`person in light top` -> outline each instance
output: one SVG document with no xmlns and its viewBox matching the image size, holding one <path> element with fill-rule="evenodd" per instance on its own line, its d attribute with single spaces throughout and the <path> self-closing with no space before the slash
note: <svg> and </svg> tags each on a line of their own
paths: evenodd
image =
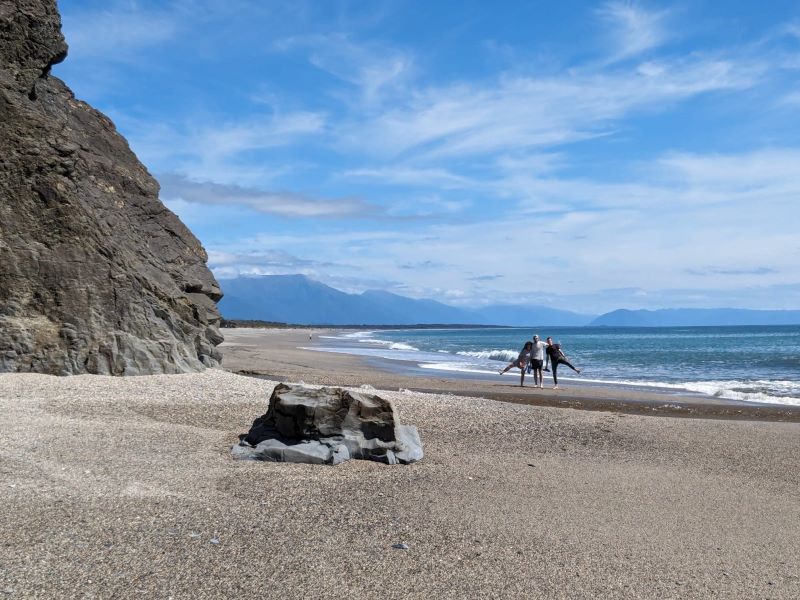
<svg viewBox="0 0 800 600">
<path fill-rule="evenodd" d="M 546 344 L 540 340 L 539 335 L 533 335 L 532 352 L 529 368 L 529 373 L 531 369 L 534 377 L 534 383 L 535 387 L 543 388 L 543 373 L 542 371 L 545 360 L 545 356 Z"/>
</svg>

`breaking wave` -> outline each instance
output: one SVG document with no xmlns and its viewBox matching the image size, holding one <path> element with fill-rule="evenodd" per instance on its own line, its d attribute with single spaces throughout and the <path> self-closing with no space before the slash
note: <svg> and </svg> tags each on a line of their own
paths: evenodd
<svg viewBox="0 0 800 600">
<path fill-rule="evenodd" d="M 462 351 L 456 352 L 456 355 L 487 360 L 493 360 L 509 362 L 517 358 L 520 352 L 512 350 L 490 350 L 486 351 Z"/>
</svg>

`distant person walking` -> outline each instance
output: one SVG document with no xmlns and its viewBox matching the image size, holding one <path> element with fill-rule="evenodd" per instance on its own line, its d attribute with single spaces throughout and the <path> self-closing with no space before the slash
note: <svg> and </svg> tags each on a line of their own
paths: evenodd
<svg viewBox="0 0 800 600">
<path fill-rule="evenodd" d="M 545 360 L 545 356 L 546 344 L 540 340 L 539 335 L 533 335 L 532 352 L 530 364 L 530 368 L 533 372 L 535 386 L 543 389 L 543 373 L 542 371 Z"/>
<path fill-rule="evenodd" d="M 560 344 L 555 344 L 551 337 L 547 337 L 547 344 L 546 351 L 547 357 L 546 361 L 552 366 L 552 373 L 554 384 L 553 389 L 558 389 L 557 372 L 557 368 L 559 364 L 565 364 L 577 373 L 581 373 L 581 370 L 573 366 L 568 360 L 565 354 L 562 352 Z M 547 370 L 547 363 L 544 369 Z"/>
<path fill-rule="evenodd" d="M 510 369 L 515 367 L 520 368 L 521 372 L 520 377 L 520 386 L 524 386 L 524 379 L 527 367 L 531 359 L 533 348 L 533 342 L 527 341 L 520 352 L 516 361 L 511 362 L 503 369 L 498 372 L 502 375 Z"/>
</svg>

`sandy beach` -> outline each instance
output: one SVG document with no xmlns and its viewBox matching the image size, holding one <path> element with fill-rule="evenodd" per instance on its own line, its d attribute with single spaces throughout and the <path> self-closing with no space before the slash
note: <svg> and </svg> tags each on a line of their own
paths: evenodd
<svg viewBox="0 0 800 600">
<path fill-rule="evenodd" d="M 31 374 L 0 374 L 0 501 L 3 529 L 0 557 L 0 593 L 6 598 L 374 598 L 797 598 L 800 594 L 800 474 L 800 425 L 777 414 L 717 414 L 699 409 L 690 397 L 676 402 L 697 409 L 676 418 L 657 408 L 664 398 L 627 397 L 568 386 L 560 392 L 511 390 L 517 380 L 510 376 L 489 389 L 482 383 L 400 377 L 352 357 L 297 349 L 308 339 L 308 330 L 226 331 L 223 367 L 197 374 L 119 378 L 96 376 L 55 377 Z M 264 411 L 275 381 L 300 381 L 374 387 L 396 403 L 402 422 L 418 426 L 425 446 L 425 460 L 407 467 L 352 461 L 336 467 L 232 461 L 228 450 Z M 575 410 L 550 406 L 561 403 L 599 410 Z M 231 371 L 261 373 L 266 379 L 244 376 Z M 391 548 L 402 541 L 409 549 Z"/>
<path fill-rule="evenodd" d="M 670 393 L 619 386 L 584 385 L 562 380 L 560 390 L 553 390 L 550 374 L 545 372 L 545 389 L 535 389 L 531 375 L 526 377 L 524 389 L 519 386 L 519 371 L 514 369 L 502 377 L 492 374 L 484 378 L 462 378 L 453 373 L 430 371 L 423 376 L 406 374 L 398 361 L 378 361 L 341 353 L 322 352 L 305 349 L 320 345 L 338 331 L 317 329 L 241 329 L 224 329 L 226 339 L 221 348 L 224 354 L 223 367 L 232 372 L 261 376 L 275 381 L 296 381 L 324 385 L 354 386 L 369 385 L 382 390 L 408 390 L 485 398 L 541 406 L 553 406 L 636 414 L 788 421 L 800 422 L 800 407 L 787 405 L 747 404 L 721 400 L 707 395 Z"/>
</svg>

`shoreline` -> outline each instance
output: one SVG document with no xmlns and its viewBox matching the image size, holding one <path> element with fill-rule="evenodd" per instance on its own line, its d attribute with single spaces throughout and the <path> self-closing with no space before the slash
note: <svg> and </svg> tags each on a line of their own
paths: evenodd
<svg viewBox="0 0 800 600">
<path fill-rule="evenodd" d="M 418 392 L 485 398 L 511 403 L 630 414 L 700 418 L 800 422 L 800 407 L 789 405 L 748 403 L 740 401 L 715 398 L 687 391 L 683 393 L 677 390 L 599 383 L 586 384 L 566 378 L 558 390 L 518 386 L 518 374 L 492 378 L 439 371 L 424 373 L 412 363 L 335 352 L 306 349 L 310 345 L 321 345 L 319 337 L 336 335 L 337 329 L 267 329 L 232 328 L 223 330 L 226 339 L 220 347 L 223 354 L 223 368 L 235 373 L 278 381 L 302 381 L 306 383 L 350 387 L 371 386 L 377 389 L 395 391 L 406 389 Z"/>
</svg>

